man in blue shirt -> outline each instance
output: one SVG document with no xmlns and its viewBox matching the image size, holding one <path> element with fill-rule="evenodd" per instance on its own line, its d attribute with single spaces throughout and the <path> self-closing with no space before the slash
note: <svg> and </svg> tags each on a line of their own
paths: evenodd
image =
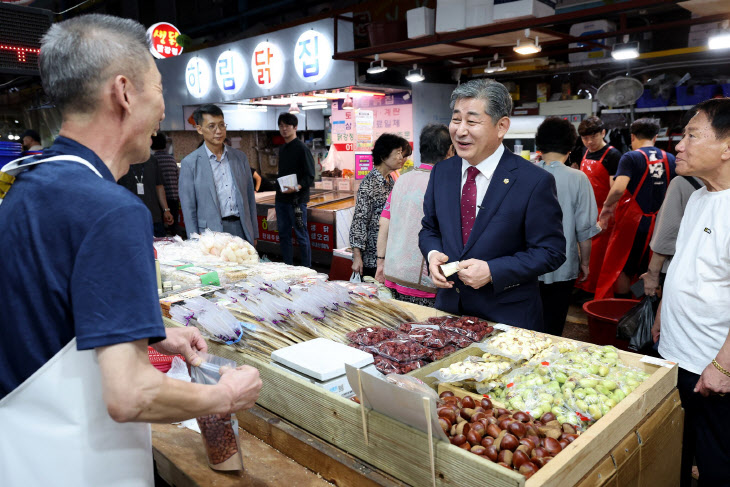
<svg viewBox="0 0 730 487">
<path fill-rule="evenodd" d="M 115 183 L 131 165 L 149 158 L 150 139 L 164 117 L 161 77 L 150 55 L 144 27 L 131 20 L 102 15 L 87 15 L 54 24 L 43 38 L 39 63 L 44 89 L 62 113 L 62 126 L 56 143 L 34 161 L 7 165 L 1 175 L 0 244 L 3 253 L 0 291 L 4 305 L 0 325 L 0 425 L 0 485 L 53 485 L 60 479 L 74 485 L 152 485 L 151 432 L 145 422 L 167 422 L 216 413 L 226 413 L 254 405 L 261 384 L 256 369 L 246 367 L 224 372 L 218 385 L 207 386 L 170 379 L 150 365 L 147 354 L 148 343 L 164 353 L 182 353 L 192 366 L 202 363 L 198 354 L 207 348 L 197 329 L 164 329 L 156 289 L 150 213 L 138 197 Z M 38 456 L 48 461 L 38 469 Z"/>
</svg>

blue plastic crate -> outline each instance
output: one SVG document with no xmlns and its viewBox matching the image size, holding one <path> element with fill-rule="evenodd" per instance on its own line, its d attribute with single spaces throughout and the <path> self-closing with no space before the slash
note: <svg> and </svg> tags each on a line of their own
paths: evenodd
<svg viewBox="0 0 730 487">
<path fill-rule="evenodd" d="M 677 105 L 683 106 L 686 105 L 695 105 L 701 102 L 714 97 L 714 96 L 720 92 L 720 86 L 715 84 L 708 85 L 694 85 L 692 94 L 687 93 L 690 91 L 687 86 L 682 86 L 676 87 Z"/>
<path fill-rule="evenodd" d="M 651 89 L 645 89 L 641 97 L 637 100 L 636 105 L 637 108 L 645 108 L 662 107 L 668 105 L 669 100 L 661 97 L 653 97 Z"/>
</svg>

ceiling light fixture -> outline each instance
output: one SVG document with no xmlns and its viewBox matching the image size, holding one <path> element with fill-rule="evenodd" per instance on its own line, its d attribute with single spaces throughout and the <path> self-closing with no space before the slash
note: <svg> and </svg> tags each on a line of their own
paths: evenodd
<svg viewBox="0 0 730 487">
<path fill-rule="evenodd" d="M 407 75 L 406 80 L 412 83 L 421 82 L 425 80 L 422 69 L 418 69 L 417 64 L 413 64 L 413 69 L 409 70 Z"/>
<path fill-rule="evenodd" d="M 316 103 L 304 104 L 302 106 L 302 110 L 322 109 L 326 109 L 329 105 L 325 102 L 314 102 Z"/>
<path fill-rule="evenodd" d="M 708 41 L 708 45 L 709 49 L 725 49 L 730 48 L 730 31 L 729 27 L 730 21 L 726 20 L 722 22 L 721 29 L 714 32 L 710 35 Z"/>
<path fill-rule="evenodd" d="M 493 61 L 489 61 L 487 66 L 484 70 L 485 73 L 492 73 L 504 71 L 507 69 L 504 65 L 504 59 L 502 59 L 501 64 L 496 66 L 492 66 L 491 63 Z M 494 55 L 494 61 L 496 62 L 498 58 L 498 54 L 496 52 Z"/>
<path fill-rule="evenodd" d="M 344 100 L 342 105 L 342 109 L 350 110 L 354 109 L 353 99 L 348 94 Z"/>
<path fill-rule="evenodd" d="M 388 69 L 384 65 L 384 61 L 379 58 L 379 54 L 375 54 L 375 60 L 370 62 L 370 66 L 367 70 L 367 74 L 377 74 L 385 71 Z M 379 61 L 381 62 L 375 65 Z"/>
<path fill-rule="evenodd" d="M 628 60 L 638 58 L 639 54 L 639 42 L 635 41 L 631 42 L 629 40 L 629 35 L 623 35 L 623 42 L 615 44 L 612 49 L 611 56 L 616 60 Z"/>
<path fill-rule="evenodd" d="M 295 114 L 299 114 L 300 112 L 298 105 L 296 102 L 292 102 L 288 110 L 288 113 Z"/>
<path fill-rule="evenodd" d="M 543 49 L 539 44 L 538 36 L 535 36 L 534 40 L 529 37 L 530 33 L 530 29 L 525 29 L 525 39 L 523 40 L 518 38 L 517 43 L 513 50 L 519 54 L 525 55 L 538 53 Z"/>
</svg>

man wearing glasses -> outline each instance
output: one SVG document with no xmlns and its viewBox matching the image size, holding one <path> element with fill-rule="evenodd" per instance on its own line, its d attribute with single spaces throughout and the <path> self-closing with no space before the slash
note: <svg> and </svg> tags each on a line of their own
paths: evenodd
<svg viewBox="0 0 730 487">
<path fill-rule="evenodd" d="M 207 228 L 213 231 L 224 232 L 243 238 L 254 245 L 258 235 L 256 216 L 255 192 L 248 161 L 244 153 L 225 145 L 226 127 L 221 109 L 217 105 L 209 104 L 197 108 L 193 114 L 197 131 L 204 137 L 204 144 L 182 160 L 179 184 L 179 196 L 188 238 L 194 233 L 201 233 Z"/>
</svg>

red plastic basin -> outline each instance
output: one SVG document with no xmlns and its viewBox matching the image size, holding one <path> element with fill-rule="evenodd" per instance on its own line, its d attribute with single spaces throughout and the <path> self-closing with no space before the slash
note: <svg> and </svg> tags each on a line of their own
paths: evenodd
<svg viewBox="0 0 730 487">
<path fill-rule="evenodd" d="M 616 339 L 617 324 L 620 319 L 632 308 L 641 301 L 633 299 L 603 299 L 601 300 L 594 300 L 584 303 L 583 308 L 588 317 L 589 336 L 590 342 L 599 345 L 613 345 L 620 349 L 628 351 L 628 341 Z"/>
</svg>

